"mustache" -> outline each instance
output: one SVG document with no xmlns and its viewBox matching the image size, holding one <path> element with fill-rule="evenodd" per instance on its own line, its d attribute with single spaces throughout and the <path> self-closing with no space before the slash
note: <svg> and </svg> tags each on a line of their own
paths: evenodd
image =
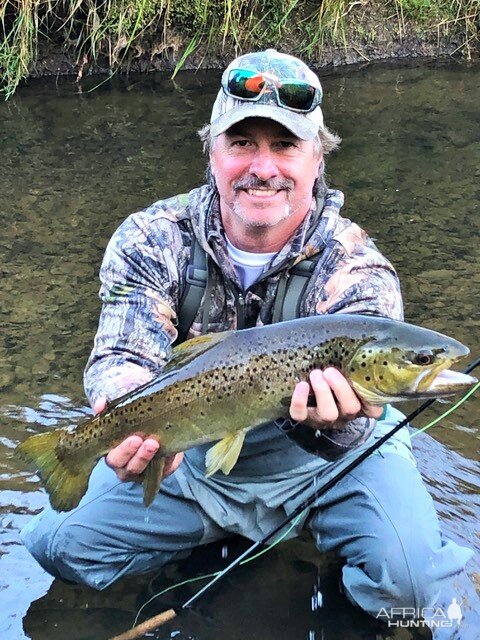
<svg viewBox="0 0 480 640">
<path fill-rule="evenodd" d="M 289 192 L 293 190 L 294 184 L 292 180 L 286 179 L 274 178 L 266 180 L 262 180 L 255 176 L 248 176 L 233 183 L 233 189 L 236 191 L 240 190 L 255 189 L 288 190 Z"/>
</svg>

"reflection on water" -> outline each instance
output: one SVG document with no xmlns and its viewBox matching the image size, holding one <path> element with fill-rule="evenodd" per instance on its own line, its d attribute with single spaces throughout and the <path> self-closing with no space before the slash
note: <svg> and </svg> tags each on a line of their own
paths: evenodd
<svg viewBox="0 0 480 640">
<path fill-rule="evenodd" d="M 0 149 L 3 178 L 0 182 L 0 269 L 2 273 L 0 355 L 0 549 L 2 610 L 8 613 L 0 623 L 1 640 L 80 638 L 103 638 L 125 629 L 142 597 L 145 580 L 130 580 L 101 594 L 55 582 L 46 597 L 34 604 L 22 630 L 22 618 L 31 602 L 45 594 L 52 580 L 32 561 L 19 542 L 18 529 L 46 503 L 35 477 L 12 457 L 12 448 L 30 432 L 77 422 L 88 414 L 82 388 L 82 368 L 89 354 L 98 315 L 98 268 L 108 237 L 127 214 L 163 197 L 185 191 L 201 183 L 205 165 L 195 131 L 208 120 L 219 74 L 183 73 L 175 85 L 160 74 L 78 95 L 70 85 L 58 87 L 52 82 L 33 82 L 8 103 L 0 104 Z M 331 183 L 347 194 L 346 214 L 360 223 L 396 265 L 402 281 L 408 320 L 451 334 L 470 345 L 477 356 L 480 343 L 480 264 L 478 200 L 480 193 L 479 66 L 442 66 L 436 67 L 358 69 L 325 77 L 325 115 L 328 125 L 344 137 L 341 151 L 327 163 Z M 282 637 L 337 638 L 341 619 L 343 638 L 376 637 L 372 621 L 347 606 L 336 590 L 337 571 L 315 553 L 308 539 L 289 543 L 239 574 L 200 609 L 202 616 L 192 614 L 160 637 L 218 637 L 218 628 L 229 621 L 228 637 L 267 637 L 266 629 Z M 480 421 L 480 400 L 477 395 L 431 432 L 414 439 L 419 464 L 450 536 L 478 547 L 478 429 Z M 194 574 L 192 563 L 172 567 L 166 577 L 172 581 Z M 311 595 L 319 579 L 327 605 L 312 613 Z M 212 570 L 209 557 L 198 553 L 192 561 L 199 573 Z M 451 403 L 443 401 L 418 421 L 420 427 Z M 211 553 L 225 554 L 220 546 Z M 260 610 L 259 617 L 245 613 Z"/>
</svg>

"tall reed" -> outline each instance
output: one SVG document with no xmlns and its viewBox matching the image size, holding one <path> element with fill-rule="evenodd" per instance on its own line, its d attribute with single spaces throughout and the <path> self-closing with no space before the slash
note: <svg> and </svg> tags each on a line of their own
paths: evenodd
<svg viewBox="0 0 480 640">
<path fill-rule="evenodd" d="M 0 0 L 0 90 L 7 97 L 13 93 L 21 80 L 29 75 L 34 67 L 38 51 L 64 51 L 77 63 L 79 75 L 88 64 L 110 70 L 125 66 L 136 57 L 161 55 L 170 50 L 178 62 L 177 69 L 200 47 L 204 54 L 222 52 L 237 53 L 243 50 L 271 46 L 293 49 L 316 58 L 326 44 L 341 46 L 350 38 L 360 37 L 365 33 L 364 18 L 383 10 L 395 24 L 400 37 L 408 25 L 417 25 L 426 33 L 440 35 L 461 34 L 459 51 L 470 58 L 479 39 L 480 0 Z M 369 38 L 375 40 L 375 28 L 369 25 Z"/>
</svg>

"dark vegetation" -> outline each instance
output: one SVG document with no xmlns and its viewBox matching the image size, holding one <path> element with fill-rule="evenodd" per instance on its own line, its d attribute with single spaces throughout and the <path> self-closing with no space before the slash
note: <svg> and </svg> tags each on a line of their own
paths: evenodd
<svg viewBox="0 0 480 640">
<path fill-rule="evenodd" d="M 91 72 L 114 72 L 118 70 L 178 69 L 182 67 L 216 67 L 236 53 L 271 46 L 297 54 L 316 65 L 333 64 L 392 57 L 456 55 L 471 59 L 479 55 L 480 0 L 130 0 L 0 0 L 0 89 L 6 97 L 10 96 L 22 80 L 32 75 L 73 73 L 78 77 Z"/>
</svg>

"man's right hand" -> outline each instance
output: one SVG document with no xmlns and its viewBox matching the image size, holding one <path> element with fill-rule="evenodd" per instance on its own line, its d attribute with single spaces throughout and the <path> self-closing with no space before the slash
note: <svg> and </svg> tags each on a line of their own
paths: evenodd
<svg viewBox="0 0 480 640">
<path fill-rule="evenodd" d="M 145 470 L 148 464 L 160 447 L 160 443 L 153 437 L 143 437 L 139 435 L 131 435 L 109 452 L 106 457 L 106 464 L 114 470 L 118 478 L 122 481 L 142 481 L 141 475 Z M 175 471 L 183 460 L 183 453 L 179 453 L 173 456 L 165 457 L 165 463 L 164 472 L 162 477 L 166 477 Z M 102 412 L 106 407 L 107 401 L 103 398 L 99 398 L 93 406 L 94 415 Z"/>
</svg>

